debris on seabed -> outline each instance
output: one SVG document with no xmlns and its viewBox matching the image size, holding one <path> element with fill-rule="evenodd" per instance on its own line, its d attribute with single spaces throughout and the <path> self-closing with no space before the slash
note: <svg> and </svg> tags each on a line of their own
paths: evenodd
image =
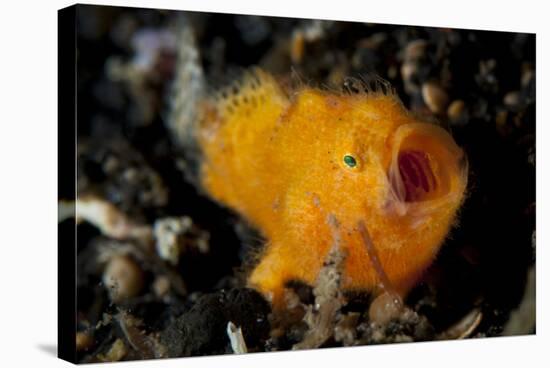
<svg viewBox="0 0 550 368">
<path fill-rule="evenodd" d="M 246 344 L 242 333 L 242 329 L 234 324 L 230 321 L 227 325 L 227 334 L 229 338 L 232 349 L 235 354 L 243 354 L 248 352 Z"/>
</svg>

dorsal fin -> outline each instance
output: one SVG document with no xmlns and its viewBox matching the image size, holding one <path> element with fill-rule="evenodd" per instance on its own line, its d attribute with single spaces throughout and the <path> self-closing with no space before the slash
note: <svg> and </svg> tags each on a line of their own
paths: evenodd
<svg viewBox="0 0 550 368">
<path fill-rule="evenodd" d="M 286 101 L 286 97 L 278 84 L 272 76 L 259 68 L 255 67 L 243 73 L 242 77 L 229 85 L 223 88 L 213 97 L 219 114 L 227 120 L 236 115 L 245 115 L 250 114 L 259 108 L 265 108 L 265 104 L 276 103 Z"/>
</svg>

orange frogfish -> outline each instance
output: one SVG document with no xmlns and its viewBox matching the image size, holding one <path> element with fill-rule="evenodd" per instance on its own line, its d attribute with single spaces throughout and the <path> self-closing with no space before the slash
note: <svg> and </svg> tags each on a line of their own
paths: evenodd
<svg viewBox="0 0 550 368">
<path fill-rule="evenodd" d="M 463 199 L 467 182 L 467 159 L 449 133 L 436 125 L 421 121 L 406 110 L 393 91 L 378 90 L 355 93 L 336 93 L 303 86 L 287 94 L 271 75 L 258 69 L 247 72 L 241 80 L 205 102 L 196 123 L 196 139 L 202 153 L 200 176 L 202 186 L 211 197 L 240 214 L 265 237 L 266 243 L 257 265 L 248 276 L 248 284 L 262 293 L 276 306 L 281 306 L 285 285 L 293 279 L 313 285 L 333 242 L 333 230 L 326 221 L 329 215 L 337 219 L 340 244 L 346 254 L 342 270 L 341 287 L 345 290 L 358 290 L 380 293 L 380 276 L 375 269 L 359 225 L 365 224 L 377 254 L 377 259 L 392 286 L 400 295 L 404 295 L 417 283 L 423 272 L 431 264 L 454 222 Z"/>
</svg>

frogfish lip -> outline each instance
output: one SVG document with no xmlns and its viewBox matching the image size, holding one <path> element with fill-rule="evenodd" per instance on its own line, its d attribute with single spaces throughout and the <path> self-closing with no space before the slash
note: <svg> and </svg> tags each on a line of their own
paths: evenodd
<svg viewBox="0 0 550 368">
<path fill-rule="evenodd" d="M 467 163 L 464 153 L 447 131 L 435 125 L 424 123 L 413 123 L 400 126 L 393 135 L 391 161 L 388 170 L 388 176 L 391 200 L 401 214 L 414 205 L 428 205 L 461 198 L 465 188 L 467 172 Z"/>
</svg>

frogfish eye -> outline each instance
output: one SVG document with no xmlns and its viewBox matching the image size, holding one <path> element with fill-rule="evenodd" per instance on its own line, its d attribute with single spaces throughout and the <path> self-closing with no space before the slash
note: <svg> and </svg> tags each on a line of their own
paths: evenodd
<svg viewBox="0 0 550 368">
<path fill-rule="evenodd" d="M 345 165 L 351 168 L 353 168 L 357 166 L 357 160 L 351 155 L 348 154 L 344 156 L 343 160 Z"/>
</svg>

